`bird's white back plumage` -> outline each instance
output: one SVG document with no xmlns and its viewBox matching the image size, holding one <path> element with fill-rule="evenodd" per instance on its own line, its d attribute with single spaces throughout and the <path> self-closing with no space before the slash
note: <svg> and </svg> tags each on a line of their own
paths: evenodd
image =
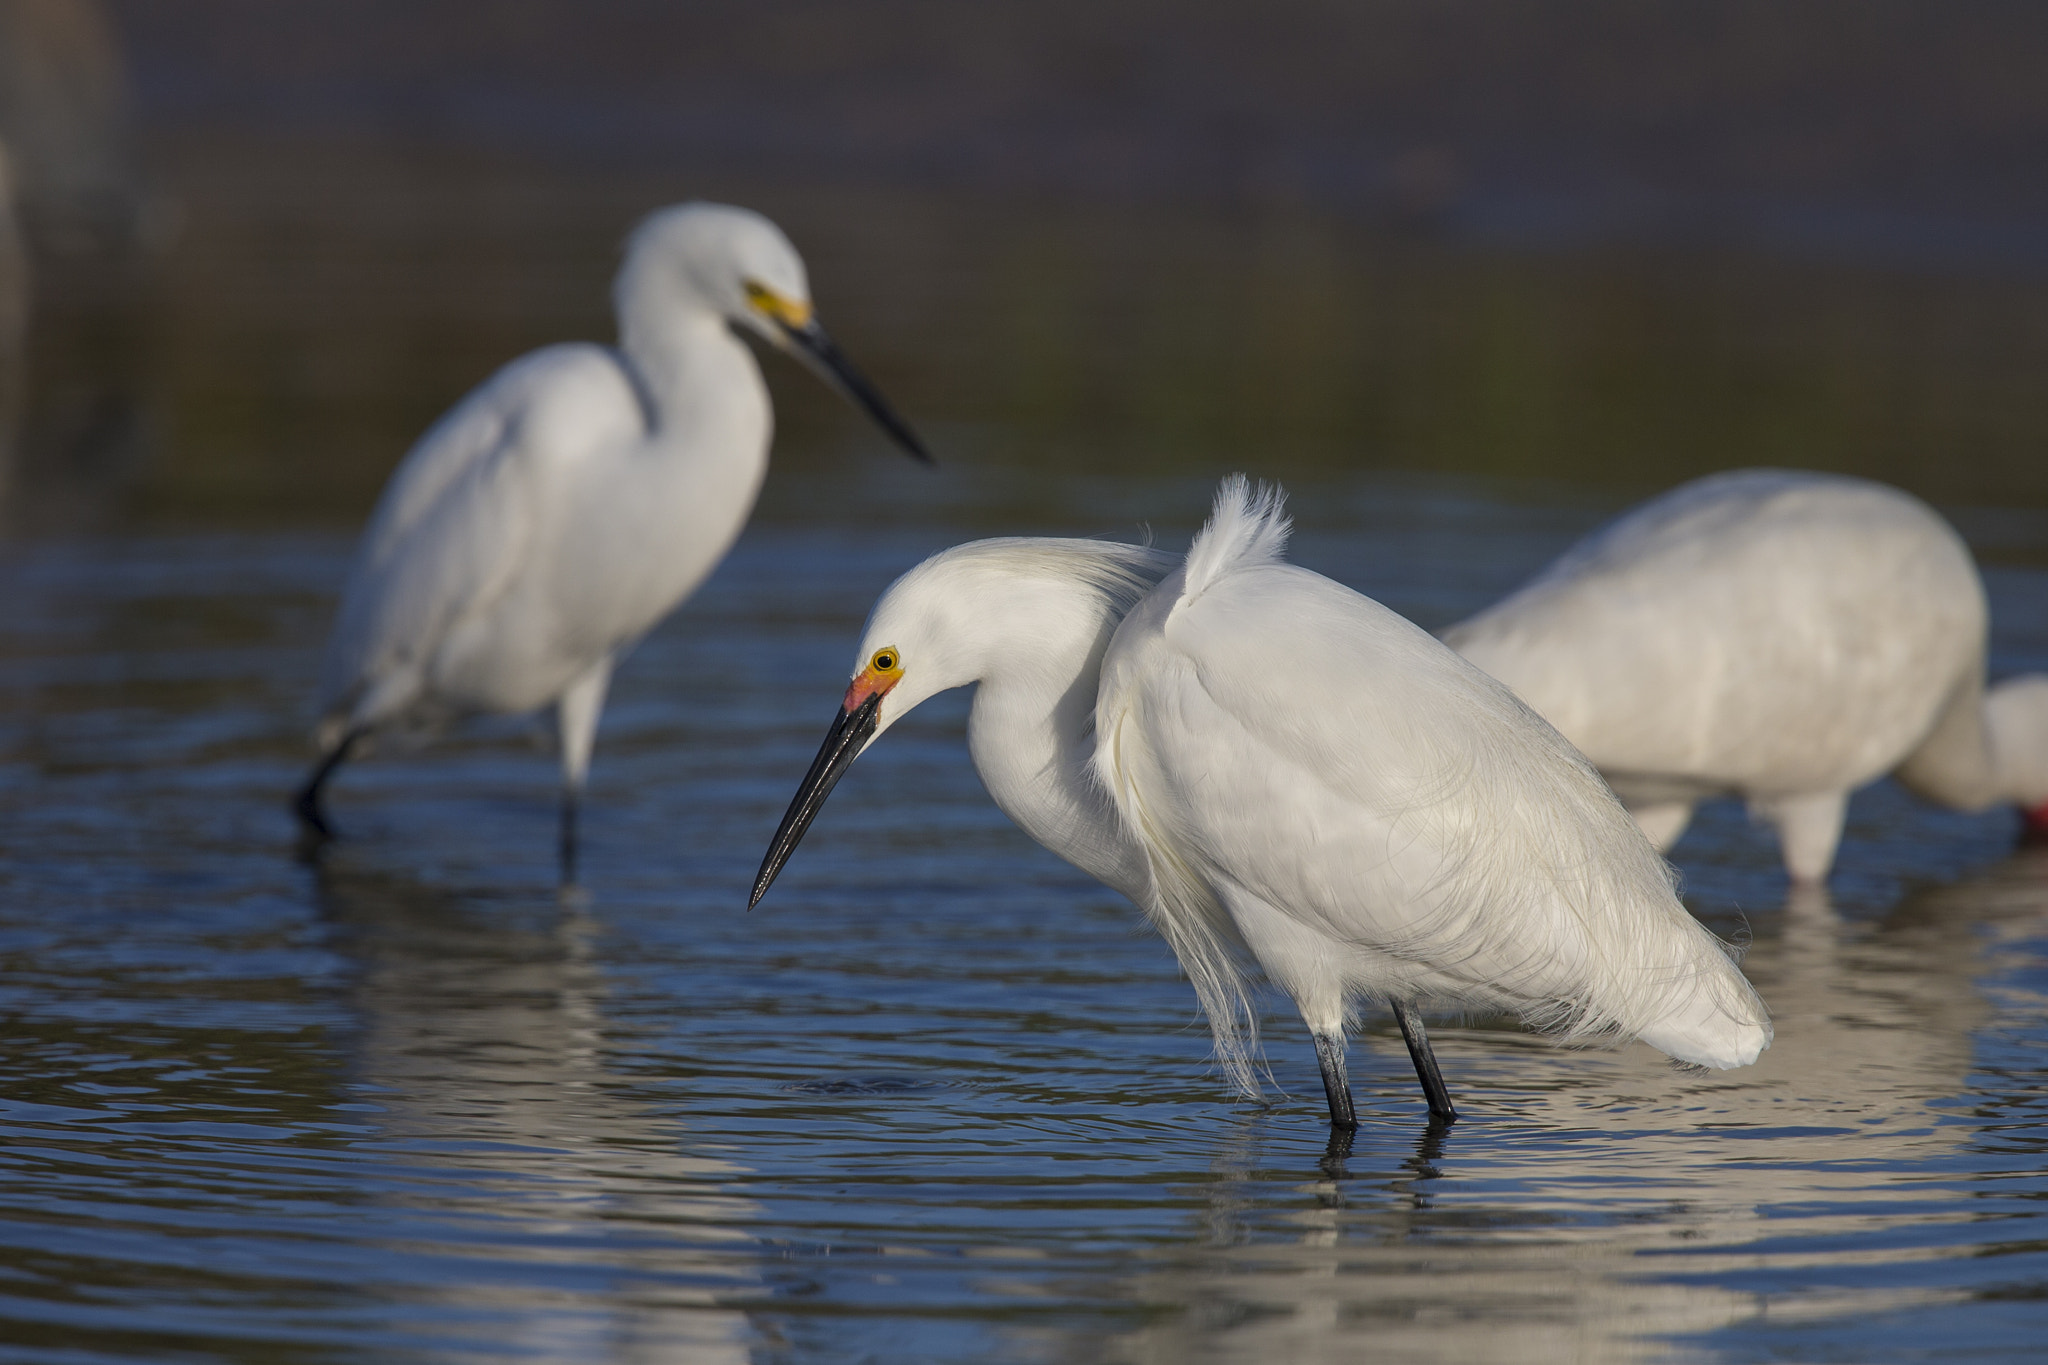
<svg viewBox="0 0 2048 1365">
<path fill-rule="evenodd" d="M 1704 789 L 1790 795 L 1865 782 L 1884 772 L 1932 726 L 1943 700 L 1982 655 L 1986 615 L 1974 568 L 1960 538 L 1916 501 L 1863 480 L 1745 470 L 1696 482 L 1636 510 L 1581 542 L 1514 595 L 1444 633 L 1451 645 L 1516 690 L 1611 775 L 1691 775 Z"/>
<path fill-rule="evenodd" d="M 363 540 L 330 643 L 323 678 L 323 709 L 332 726 L 379 722 L 423 709 L 420 720 L 431 724 L 437 710 L 525 710 L 549 702 L 586 660 L 554 643 L 558 622 L 528 621 L 500 640 L 473 638 L 522 573 L 532 571 L 553 487 L 591 452 L 626 448 L 644 433 L 631 387 L 617 363 L 598 346 L 555 346 L 515 361 L 436 424 L 390 482 Z M 505 657 L 544 655 L 540 669 L 523 659 L 519 668 L 462 668 L 457 656 L 463 645 Z M 483 675 L 464 687 L 465 671 Z"/>
<path fill-rule="evenodd" d="M 1324 578 L 1280 561 L 1287 531 L 1278 496 L 1228 481 L 1182 572 L 1171 575 L 1123 620 L 1104 658 L 1097 702 L 1096 772 L 1131 835 L 1144 849 L 1151 878 L 1143 904 L 1179 954 L 1216 1029 L 1219 1058 L 1237 1084 L 1251 1090 L 1256 1021 L 1247 996 L 1247 958 L 1294 998 L 1317 1033 L 1338 1031 L 1355 1000 L 1428 1000 L 1517 1011 L 1533 1024 L 1571 1036 L 1638 1036 L 1678 1058 L 1714 1067 L 1746 1064 L 1770 1041 L 1767 1014 L 1720 944 L 1678 903 L 1668 871 L 1592 768 L 1510 692 L 1396 614 Z"/>
<path fill-rule="evenodd" d="M 1723 793 L 1739 793 L 1779 824 L 1794 876 L 1826 875 L 1848 792 L 1895 769 L 1906 784 L 1935 800 L 1967 809 L 2028 794 L 2006 775 L 2048 760 L 1998 743 L 2033 728 L 2026 688 L 2010 694 L 2003 724 L 1988 722 L 1982 697 L 1988 615 L 1981 582 L 1962 538 L 1919 499 L 1867 480 L 1793 471 L 1743 470 L 1700 479 L 1645 504 L 1591 535 L 1511 596 L 1443 633 L 1447 643 L 1516 691 L 1586 754 L 1667 843 L 1676 838 L 1692 801 Z"/>
</svg>

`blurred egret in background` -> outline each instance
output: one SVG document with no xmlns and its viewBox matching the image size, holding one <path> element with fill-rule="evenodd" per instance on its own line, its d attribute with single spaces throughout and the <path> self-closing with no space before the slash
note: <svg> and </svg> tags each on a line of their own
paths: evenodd
<svg viewBox="0 0 2048 1365">
<path fill-rule="evenodd" d="M 764 217 L 743 209 L 695 202 L 654 212 L 635 229 L 614 287 L 620 345 L 562 344 L 531 353 L 503 368 L 427 431 L 390 480 L 361 543 L 326 656 L 317 742 L 322 756 L 296 798 L 296 811 L 314 836 L 331 834 L 320 800 L 325 783 L 366 738 L 382 730 L 428 729 L 465 714 L 557 709 L 562 773 L 561 847 L 564 875 L 574 875 L 578 805 L 611 672 L 622 655 L 694 590 L 727 553 L 753 506 L 766 470 L 773 413 L 756 360 L 735 333 L 741 327 L 799 358 L 861 407 L 908 453 L 929 462 L 921 440 L 838 350 L 814 317 L 804 264 L 782 232 Z"/>
<path fill-rule="evenodd" d="M 1668 869 L 1591 766 L 1505 688 L 1386 607 L 1281 559 L 1288 528 L 1277 491 L 1259 493 L 1233 478 L 1182 564 L 1149 549 L 1082 541 L 1012 539 L 972 543 L 937 555 L 896 581 L 874 608 L 841 712 L 774 837 L 752 894 L 757 904 L 852 760 L 889 725 L 937 691 L 978 683 L 968 728 L 972 759 L 997 804 L 1043 845 L 1132 898 L 1167 938 L 1202 999 L 1224 1068 L 1241 1091 L 1255 1096 L 1256 1015 L 1248 995 L 1248 958 L 1293 998 L 1315 1039 L 1333 1127 L 1357 1127 L 1345 1066 L 1345 1028 L 1360 998 L 1391 1005 L 1436 1118 L 1456 1118 L 1417 1008 L 1421 1000 L 1508 1011 L 1568 1036 L 1637 1036 L 1681 1061 L 1722 1069 L 1752 1063 L 1772 1038 L 1767 1011 L 1720 943 L 1679 904 Z"/>
<path fill-rule="evenodd" d="M 1960 535 L 1924 503 L 1894 488 L 1846 476 L 1750 469 L 1711 476 L 1667 492 L 1583 540 L 1515 594 L 1444 633 L 1446 642 L 1516 691 L 1598 766 L 1660 849 L 1675 843 L 1700 799 L 1737 794 L 1778 830 L 1785 866 L 1794 881 L 1821 881 L 1832 867 L 1850 792 L 1889 773 L 1922 797 L 1963 810 L 2017 801 L 2035 831 L 2048 831 L 2048 676 L 2032 675 L 1985 688 L 1988 611 L 1980 576 Z"/>
</svg>

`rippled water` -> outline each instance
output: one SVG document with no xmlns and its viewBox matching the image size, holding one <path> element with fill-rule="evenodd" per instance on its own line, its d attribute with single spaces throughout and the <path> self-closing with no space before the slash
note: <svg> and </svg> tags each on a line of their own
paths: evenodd
<svg viewBox="0 0 2048 1365">
<path fill-rule="evenodd" d="M 1833 898 L 1787 902 L 1771 848 L 1732 807 L 1710 809 L 1677 850 L 1699 914 L 1754 943 L 1747 965 L 1778 1015 L 1778 1044 L 1749 1071 L 1681 1075 L 1644 1048 L 1570 1053 L 1484 1018 L 1432 1032 L 1465 1118 L 1432 1131 L 1397 1034 L 1375 1019 L 1352 1054 L 1363 1130 L 1332 1146 L 1307 1038 L 1284 1009 L 1271 1017 L 1272 1107 L 1235 1102 L 1206 1067 L 1207 1038 L 1167 950 L 1128 906 L 1030 844 L 985 800 L 963 750 L 964 698 L 929 705 L 856 767 L 766 904 L 742 910 L 760 850 L 832 713 L 866 605 L 893 574 L 966 530 L 988 488 L 914 500 L 921 471 L 874 470 L 889 517 L 787 518 L 754 528 L 722 572 L 623 672 L 599 747 L 583 890 L 553 886 L 552 760 L 508 726 L 351 769 L 336 789 L 344 841 L 318 870 L 297 863 L 282 798 L 299 772 L 311 677 L 348 543 L 331 534 L 165 535 L 47 541 L 9 550 L 0 615 L 0 1011 L 0 1355 L 10 1361 L 1150 1361 L 2026 1359 L 2048 1331 L 2048 853 L 2012 851 L 2013 817 L 1939 814 L 1884 786 L 1857 800 Z M 1377 480 L 1298 488 L 1298 558 L 1439 626 L 1511 583 L 1598 515 L 1595 505 L 1492 488 Z M 1069 510 L 1036 529 L 1127 532 L 1146 516 L 1175 544 L 1204 501 L 1199 484 L 1068 481 L 1040 500 Z M 2048 667 L 2048 571 L 1994 571 L 1998 672 Z"/>
</svg>

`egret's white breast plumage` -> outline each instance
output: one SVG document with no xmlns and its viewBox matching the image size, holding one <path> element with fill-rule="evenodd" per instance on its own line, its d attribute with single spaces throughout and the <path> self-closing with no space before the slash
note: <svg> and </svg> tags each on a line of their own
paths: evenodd
<svg viewBox="0 0 2048 1365">
<path fill-rule="evenodd" d="M 1232 1080 L 1255 1093 L 1250 974 L 1255 968 L 1293 997 L 1317 1038 L 1334 1123 L 1352 1123 L 1341 1038 L 1353 1005 L 1365 999 L 1393 1005 L 1437 1112 L 1454 1118 L 1412 1002 L 1508 1009 L 1564 1034 L 1638 1036 L 1683 1061 L 1726 1068 L 1751 1062 L 1771 1039 L 1767 1013 L 1724 949 L 1678 902 L 1668 870 L 1592 767 L 1506 688 L 1385 607 L 1279 558 L 1287 530 L 1278 502 L 1231 480 L 1183 565 L 1152 552 L 1080 542 L 993 542 L 953 549 L 903 576 L 876 604 L 841 714 L 769 848 L 753 897 L 759 901 L 852 758 L 899 717 L 937 691 L 979 683 L 969 725 L 974 761 L 998 804 L 1045 845 L 1130 896 L 1165 934 L 1196 986 Z"/>
<path fill-rule="evenodd" d="M 1628 513 L 1580 543 L 1514 595 L 1443 633 L 1446 642 L 1514 689 L 1592 759 L 1663 847 L 1677 839 L 1696 800 L 1737 793 L 1779 826 L 1788 868 L 1797 879 L 1818 879 L 1831 867 L 1848 792 L 1891 771 L 1929 798 L 1971 809 L 2005 798 L 2035 808 L 2048 799 L 2048 747 L 2026 737 L 2048 726 L 2048 685 L 2024 682 L 1984 691 L 1987 608 L 1976 568 L 1962 539 L 1930 508 L 1900 491 L 1857 478 L 1753 469 L 1697 480 Z"/>
<path fill-rule="evenodd" d="M 734 329 L 744 328 L 800 358 L 862 406 L 913 455 L 927 459 L 917 439 L 833 345 L 812 316 L 804 265 L 780 230 L 756 213 L 724 206 L 690 203 L 653 214 L 635 231 L 613 291 L 621 332 L 617 348 L 575 343 L 550 347 L 508 364 L 428 430 L 392 478 L 364 536 L 322 670 L 321 764 L 299 797 L 300 815 L 321 832 L 320 787 L 356 741 L 384 730 L 430 727 L 470 712 L 517 713 L 556 703 L 563 743 L 565 859 L 573 854 L 575 796 L 584 781 L 594 731 L 614 663 L 698 585 L 727 553 L 753 505 L 765 474 L 773 414 L 757 363 Z"/>
</svg>

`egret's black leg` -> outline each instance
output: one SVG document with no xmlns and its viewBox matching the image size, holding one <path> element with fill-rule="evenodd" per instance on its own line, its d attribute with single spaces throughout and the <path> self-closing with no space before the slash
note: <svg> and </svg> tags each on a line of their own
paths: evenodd
<svg viewBox="0 0 2048 1365">
<path fill-rule="evenodd" d="M 1327 1099 L 1332 1129 L 1346 1132 L 1356 1130 L 1358 1125 L 1346 1071 L 1346 1046 L 1342 1034 L 1315 1033 L 1314 1039 Z"/>
<path fill-rule="evenodd" d="M 563 791 L 560 821 L 559 850 L 560 880 L 565 885 L 573 884 L 576 880 L 579 845 L 578 832 L 580 804 L 580 794 L 573 788 L 565 787 Z"/>
<path fill-rule="evenodd" d="M 1411 1002 L 1394 1001 L 1392 1008 L 1408 1048 L 1418 1076 L 1427 1097 L 1431 1116 L 1446 1123 L 1455 1122 L 1458 1116 L 1449 1096 L 1430 1046 L 1424 1024 L 1419 1013 Z"/>
<path fill-rule="evenodd" d="M 294 799 L 294 810 L 308 834 L 321 841 L 333 839 L 334 832 L 322 809 L 321 797 L 325 786 L 334 773 L 347 759 L 364 732 L 359 729 L 347 732 L 339 742 L 320 759 Z"/>
</svg>

